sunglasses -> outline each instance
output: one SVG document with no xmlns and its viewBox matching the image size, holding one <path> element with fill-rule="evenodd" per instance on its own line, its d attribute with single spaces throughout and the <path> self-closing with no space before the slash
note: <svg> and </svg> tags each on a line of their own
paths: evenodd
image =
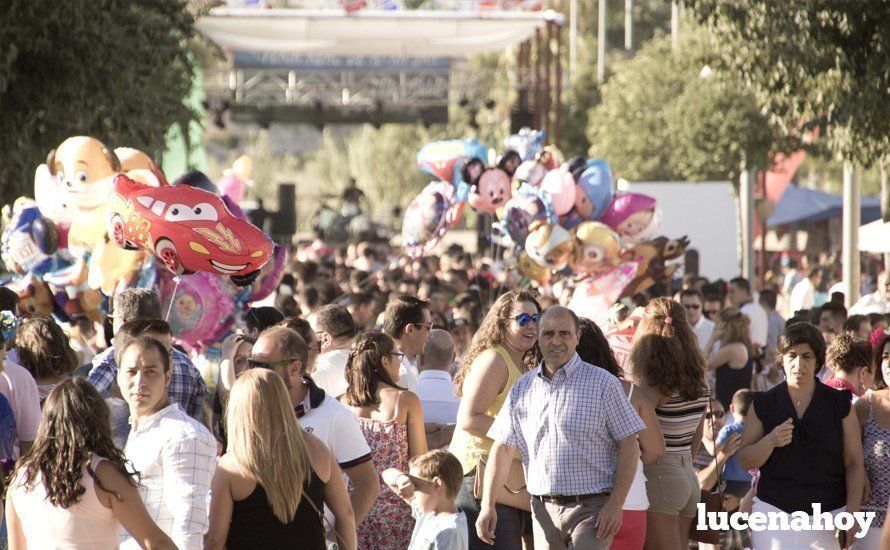
<svg viewBox="0 0 890 550">
<path fill-rule="evenodd" d="M 706 413 L 705 417 L 708 419 L 721 419 L 725 417 L 725 412 L 723 411 L 714 411 Z"/>
<path fill-rule="evenodd" d="M 289 364 L 296 360 L 296 358 L 265 362 L 266 361 L 259 361 L 252 358 L 247 358 L 247 365 L 249 369 L 258 368 L 262 368 L 271 369 L 275 367 L 284 366 Z"/>
<path fill-rule="evenodd" d="M 697 310 L 701 308 L 701 304 L 684 304 L 684 308 L 688 310 Z"/>
<path fill-rule="evenodd" d="M 513 319 L 518 323 L 520 327 L 524 328 L 531 322 L 538 323 L 539 319 L 539 314 L 534 314 L 522 313 Z"/>
</svg>

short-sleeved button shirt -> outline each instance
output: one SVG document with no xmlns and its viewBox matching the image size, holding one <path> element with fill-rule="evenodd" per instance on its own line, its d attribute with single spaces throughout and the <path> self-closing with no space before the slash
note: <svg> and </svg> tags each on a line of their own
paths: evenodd
<svg viewBox="0 0 890 550">
<path fill-rule="evenodd" d="M 611 490 L 617 468 L 618 442 L 643 430 L 645 425 L 626 397 L 617 378 L 603 369 L 583 362 L 576 353 L 551 379 L 544 377 L 541 365 L 521 377 L 512 388 L 488 434 L 493 440 L 519 449 L 525 468 L 529 493 L 535 495 L 572 495 L 591 494 Z"/>
</svg>

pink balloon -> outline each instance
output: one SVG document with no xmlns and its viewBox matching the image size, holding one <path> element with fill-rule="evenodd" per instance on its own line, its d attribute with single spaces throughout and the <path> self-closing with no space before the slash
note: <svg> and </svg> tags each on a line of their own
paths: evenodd
<svg viewBox="0 0 890 550">
<path fill-rule="evenodd" d="M 571 173 L 561 170 L 552 170 L 545 175 L 541 185 L 542 190 L 549 194 L 555 214 L 561 216 L 569 212 L 574 205 L 576 190 L 574 178 Z"/>
</svg>

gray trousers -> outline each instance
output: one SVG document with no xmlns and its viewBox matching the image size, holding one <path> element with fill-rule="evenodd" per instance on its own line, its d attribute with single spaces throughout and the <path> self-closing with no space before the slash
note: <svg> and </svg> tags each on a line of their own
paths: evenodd
<svg viewBox="0 0 890 550">
<path fill-rule="evenodd" d="M 580 503 L 572 503 L 565 505 L 542 502 L 536 498 L 532 498 L 533 529 L 535 549 L 564 550 L 607 550 L 611 544 L 612 536 L 601 540 L 596 537 L 596 521 L 599 513 L 609 497 L 607 494 L 586 499 Z"/>
</svg>

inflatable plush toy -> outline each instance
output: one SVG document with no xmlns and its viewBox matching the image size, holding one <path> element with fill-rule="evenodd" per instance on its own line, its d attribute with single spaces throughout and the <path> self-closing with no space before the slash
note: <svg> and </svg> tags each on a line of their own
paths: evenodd
<svg viewBox="0 0 890 550">
<path fill-rule="evenodd" d="M 639 262 L 636 276 L 624 289 L 623 296 L 633 296 L 651 287 L 657 282 L 669 279 L 679 267 L 678 265 L 666 265 L 666 261 L 679 258 L 684 254 L 690 243 L 686 236 L 676 239 L 670 240 L 666 237 L 662 236 L 650 241 L 633 247 L 632 254 L 635 261 Z"/>
<path fill-rule="evenodd" d="M 618 233 L 624 243 L 630 245 L 640 244 L 652 238 L 660 225 L 661 221 L 661 214 L 654 198 L 645 195 L 634 193 L 627 193 L 616 196 L 599 220 L 608 225 Z"/>
<path fill-rule="evenodd" d="M 522 163 L 517 169 L 513 176 L 514 183 L 515 182 L 527 183 L 533 186 L 539 186 L 547 173 L 547 169 L 538 161 L 534 160 L 530 160 Z"/>
<path fill-rule="evenodd" d="M 503 170 L 512 178 L 517 169 L 523 161 L 520 156 L 516 151 L 508 150 L 497 160 L 497 167 Z"/>
<path fill-rule="evenodd" d="M 559 225 L 537 221 L 530 226 L 528 236 L 525 242 L 525 249 L 530 258 L 539 265 L 555 271 L 563 269 L 567 264 L 574 248 L 573 240 L 569 232 Z"/>
<path fill-rule="evenodd" d="M 120 172 L 125 174 L 133 180 L 157 187 L 163 185 L 169 185 L 165 176 L 157 164 L 145 153 L 135 148 L 121 147 L 114 150 L 115 155 L 118 157 L 120 164 Z"/>
<path fill-rule="evenodd" d="M 546 267 L 536 264 L 526 252 L 522 252 L 519 257 L 517 268 L 522 275 L 542 286 L 549 284 L 552 276 L 552 271 Z"/>
<path fill-rule="evenodd" d="M 68 317 L 74 320 L 85 318 L 97 322 L 103 321 L 100 309 L 103 299 L 98 290 L 90 288 L 88 284 L 89 269 L 86 260 L 80 258 L 72 265 L 62 270 L 47 275 L 43 278 L 51 287 L 56 294 L 57 302 L 61 305 Z"/>
<path fill-rule="evenodd" d="M 261 268 L 270 259 L 274 245 L 263 232 L 248 222 L 235 217 L 227 208 L 219 196 L 203 190 L 185 185 L 153 187 L 134 181 L 124 175 L 119 175 L 115 180 L 107 212 L 108 233 L 116 245 L 129 250 L 151 250 L 173 274 L 205 271 L 231 277 L 237 286 L 249 285 L 259 274 Z"/>
<path fill-rule="evenodd" d="M 495 212 L 507 202 L 511 198 L 512 190 L 510 177 L 507 173 L 498 168 L 488 168 L 483 170 L 475 185 L 475 190 L 470 192 L 468 203 L 477 211 L 491 214 Z"/>
<path fill-rule="evenodd" d="M 546 174 L 541 184 L 541 189 L 549 195 L 555 213 L 559 216 L 565 215 L 571 210 L 574 205 L 576 192 L 574 179 L 568 171 L 561 169 L 552 170 Z"/>
<path fill-rule="evenodd" d="M 511 135 L 506 138 L 504 143 L 507 148 L 517 152 L 523 162 L 533 159 L 542 149 L 546 135 L 546 131 L 532 130 L 528 127 L 524 127 L 516 134 Z"/>
<path fill-rule="evenodd" d="M 52 292 L 46 283 L 39 276 L 29 273 L 23 277 L 6 285 L 9 288 L 16 292 L 19 297 L 19 301 L 18 308 L 20 316 L 24 317 L 41 316 L 49 315 L 53 313 L 55 306 Z"/>
<path fill-rule="evenodd" d="M 30 272 L 40 275 L 61 267 L 56 251 L 58 246 L 58 237 L 55 224 L 43 215 L 33 200 L 23 197 L 16 200 L 11 210 L 11 215 L 2 234 L 0 254 L 6 267 L 13 272 L 20 275 Z"/>
<path fill-rule="evenodd" d="M 578 275 L 584 276 L 608 271 L 620 263 L 621 249 L 618 235 L 610 228 L 604 224 L 593 221 L 584 221 L 575 230 L 576 246 L 572 256 L 571 265 L 572 270 Z"/>
</svg>

